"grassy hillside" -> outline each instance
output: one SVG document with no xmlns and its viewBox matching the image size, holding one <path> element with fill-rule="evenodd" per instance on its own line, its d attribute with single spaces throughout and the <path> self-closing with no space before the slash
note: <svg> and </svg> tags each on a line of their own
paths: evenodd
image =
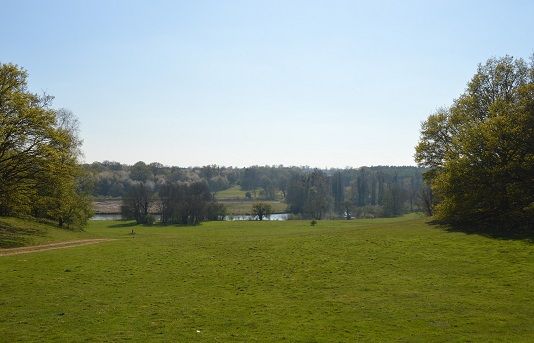
<svg viewBox="0 0 534 343">
<path fill-rule="evenodd" d="M 271 222 L 209 222 L 197 227 L 135 227 L 123 222 L 92 222 L 88 229 L 89 234 L 118 239 L 101 244 L 0 258 L 0 337 L 6 341 L 120 341 L 277 341 L 306 342 L 357 341 L 534 341 L 534 244 L 518 240 L 501 240 L 444 231 L 426 224 L 424 218 L 412 217 L 392 219 L 337 221 L 322 221 L 314 228 L 306 221 Z M 133 227 L 136 236 L 129 235 Z"/>
<path fill-rule="evenodd" d="M 73 231 L 59 228 L 54 225 L 41 223 L 31 220 L 8 217 L 0 217 L 0 248 L 9 248 L 40 244 L 44 244 L 62 241 L 91 238 L 95 235 L 87 232 Z"/>
</svg>

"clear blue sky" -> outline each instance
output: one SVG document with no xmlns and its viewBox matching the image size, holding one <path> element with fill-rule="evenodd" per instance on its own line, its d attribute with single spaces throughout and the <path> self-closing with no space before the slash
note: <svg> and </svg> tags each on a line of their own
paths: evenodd
<svg viewBox="0 0 534 343">
<path fill-rule="evenodd" d="M 17 63 L 29 71 L 31 90 L 50 93 L 56 97 L 54 106 L 71 109 L 80 119 L 86 162 L 112 160 L 130 163 L 140 160 L 182 166 L 216 164 L 236 166 L 274 164 L 337 167 L 371 165 L 413 165 L 413 151 L 421 122 L 438 107 L 447 105 L 464 90 L 478 63 L 492 56 L 509 55 L 526 58 L 534 51 L 534 1 L 231 1 L 1 1 L 0 27 L 1 31 L 0 61 Z"/>
</svg>

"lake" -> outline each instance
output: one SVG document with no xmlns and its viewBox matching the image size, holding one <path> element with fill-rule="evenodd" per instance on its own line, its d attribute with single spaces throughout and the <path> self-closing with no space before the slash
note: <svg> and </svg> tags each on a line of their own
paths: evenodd
<svg viewBox="0 0 534 343">
<path fill-rule="evenodd" d="M 256 220 L 258 216 L 246 215 L 228 215 L 223 219 L 226 221 L 241 221 Z M 122 220 L 121 214 L 113 214 L 96 214 L 90 219 L 98 221 L 103 220 Z M 263 220 L 280 221 L 288 220 L 290 214 L 286 213 L 275 213 L 277 214 L 272 214 L 268 217 Z M 155 214 L 154 216 L 157 222 L 160 220 L 160 215 Z"/>
</svg>

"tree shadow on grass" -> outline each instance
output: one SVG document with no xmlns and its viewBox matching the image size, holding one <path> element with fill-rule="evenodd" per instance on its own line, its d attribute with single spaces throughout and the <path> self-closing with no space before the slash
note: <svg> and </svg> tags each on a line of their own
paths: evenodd
<svg viewBox="0 0 534 343">
<path fill-rule="evenodd" d="M 31 242 L 31 236 L 46 236 L 46 231 L 42 229 L 38 228 L 30 228 L 26 227 L 22 228 L 13 226 L 4 222 L 0 222 L 0 248 L 11 248 L 24 246 Z"/>
<path fill-rule="evenodd" d="M 534 231 L 527 228 L 521 228 L 517 229 L 497 227 L 490 224 L 479 225 L 473 224 L 448 224 L 433 220 L 427 223 L 434 227 L 447 232 L 455 232 L 464 233 L 470 235 L 477 235 L 490 238 L 504 240 L 519 240 L 534 244 Z"/>
</svg>

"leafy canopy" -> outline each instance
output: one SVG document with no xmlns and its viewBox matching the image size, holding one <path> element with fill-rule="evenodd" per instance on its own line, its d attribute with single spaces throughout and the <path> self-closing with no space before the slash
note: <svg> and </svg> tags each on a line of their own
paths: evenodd
<svg viewBox="0 0 534 343">
<path fill-rule="evenodd" d="M 448 108 L 444 108 L 431 115 L 422 125 L 420 142 L 416 147 L 415 160 L 421 166 L 431 168 L 425 176 L 435 195 L 434 213 L 439 220 L 451 223 L 494 225 L 501 227 L 532 227 L 534 215 L 534 55 L 530 63 L 507 56 L 502 58 L 493 58 L 478 67 L 477 72 L 468 84 L 467 90 Z"/>
<path fill-rule="evenodd" d="M 80 186 L 82 171 L 78 163 L 81 141 L 78 137 L 78 122 L 71 112 L 63 109 L 57 110 L 51 107 L 52 97 L 48 95 L 39 95 L 29 92 L 27 84 L 28 75 L 25 70 L 13 64 L 0 64 L 0 215 L 29 215 L 56 220 L 60 225 L 84 224 L 90 214 L 90 205 Z"/>
</svg>

